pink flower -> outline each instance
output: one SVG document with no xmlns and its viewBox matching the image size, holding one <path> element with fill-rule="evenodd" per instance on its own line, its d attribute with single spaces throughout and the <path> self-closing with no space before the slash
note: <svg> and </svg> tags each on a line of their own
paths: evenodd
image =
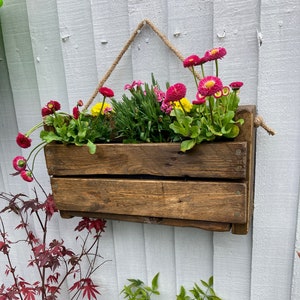
<svg viewBox="0 0 300 300">
<path fill-rule="evenodd" d="M 179 101 L 183 98 L 185 97 L 186 93 L 186 87 L 184 84 L 180 83 L 177 83 L 169 87 L 167 91 L 166 90 L 166 95 L 165 102 Z"/>
<path fill-rule="evenodd" d="M 171 102 L 162 101 L 161 104 L 161 108 L 160 106 L 161 111 L 165 112 L 166 114 L 170 114 L 173 108 Z"/>
<path fill-rule="evenodd" d="M 197 63 L 197 65 L 201 65 L 207 62 L 208 61 L 207 57 L 204 56 L 200 58 L 199 59 Z"/>
<path fill-rule="evenodd" d="M 200 63 L 198 63 L 200 59 L 199 56 L 195 55 L 192 55 L 188 56 L 188 57 L 184 59 L 183 64 L 184 67 L 187 68 L 185 67 L 190 67 L 198 65 Z"/>
<path fill-rule="evenodd" d="M 243 82 L 235 81 L 237 82 L 233 82 L 228 85 L 233 89 L 231 90 L 238 90 L 243 86 Z"/>
<path fill-rule="evenodd" d="M 200 80 L 198 87 L 198 92 L 205 97 L 214 95 L 215 93 L 222 90 L 223 86 L 222 82 L 221 81 L 218 77 L 212 76 L 208 76 Z"/>
<path fill-rule="evenodd" d="M 16 141 L 18 145 L 22 148 L 27 148 L 31 146 L 31 142 L 32 140 L 25 135 L 21 133 L 18 133 L 17 138 L 16 136 Z"/>
<path fill-rule="evenodd" d="M 103 114 L 107 114 L 107 113 L 112 111 L 114 109 L 110 106 L 106 106 L 103 111 Z"/>
<path fill-rule="evenodd" d="M 200 105 L 205 103 L 206 102 L 206 98 L 202 96 L 198 91 L 196 95 L 196 100 L 192 101 L 192 104 L 196 105 Z"/>
<path fill-rule="evenodd" d="M 105 97 L 113 97 L 114 95 L 113 89 L 112 91 L 110 88 L 105 87 L 101 87 L 100 89 L 99 87 L 99 93 L 103 95 Z"/>
<path fill-rule="evenodd" d="M 124 86 L 124 90 L 130 90 L 134 89 L 135 86 L 139 87 L 140 86 L 144 83 L 140 80 L 136 81 L 135 80 L 131 83 L 133 84 L 127 84 Z"/>
<path fill-rule="evenodd" d="M 77 103 L 78 108 L 79 107 L 83 106 L 83 101 L 82 100 L 78 100 Z"/>
<path fill-rule="evenodd" d="M 13 160 L 13 166 L 15 170 L 20 171 L 25 170 L 27 161 L 23 156 L 16 156 Z"/>
<path fill-rule="evenodd" d="M 28 182 L 32 182 L 33 180 L 32 172 L 27 170 L 22 170 L 20 173 L 20 174 L 23 179 L 24 180 Z"/>
<path fill-rule="evenodd" d="M 225 48 L 221 47 L 217 47 L 219 48 L 214 48 L 210 50 L 206 51 L 205 55 L 203 56 L 209 61 L 223 58 L 226 54 L 227 53 Z"/>
<path fill-rule="evenodd" d="M 153 90 L 156 96 L 158 102 L 163 102 L 165 98 L 165 96 L 166 96 L 164 92 L 160 90 L 156 85 L 155 87 L 154 85 Z"/>
</svg>

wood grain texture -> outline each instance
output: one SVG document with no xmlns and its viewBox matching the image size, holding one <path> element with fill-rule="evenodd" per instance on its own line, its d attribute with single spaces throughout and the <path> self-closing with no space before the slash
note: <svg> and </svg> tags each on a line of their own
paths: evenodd
<svg viewBox="0 0 300 300">
<path fill-rule="evenodd" d="M 246 186 L 242 183 L 209 182 L 189 181 L 174 181 L 136 180 L 100 179 L 52 178 L 52 186 L 56 204 L 59 209 L 64 211 L 68 210 L 130 215 L 150 217 L 198 220 L 231 223 L 244 223 L 246 220 L 245 209 L 246 197 Z M 71 186 L 80 186 L 80 193 L 73 194 L 69 192 Z"/>
<path fill-rule="evenodd" d="M 196 147 L 187 153 L 180 152 L 180 147 L 179 143 L 143 144 L 97 144 L 96 153 L 92 155 L 88 153 L 87 146 L 79 147 L 72 145 L 51 144 L 46 146 L 45 150 L 49 175 L 59 176 L 92 175 L 141 175 L 166 176 L 178 176 L 210 178 L 246 179 L 247 155 L 247 142 L 233 142 L 221 143 L 208 143 Z"/>
</svg>

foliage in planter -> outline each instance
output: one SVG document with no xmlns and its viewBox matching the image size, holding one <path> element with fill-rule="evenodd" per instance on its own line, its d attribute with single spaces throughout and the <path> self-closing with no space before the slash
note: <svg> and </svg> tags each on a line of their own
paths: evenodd
<svg viewBox="0 0 300 300">
<path fill-rule="evenodd" d="M 103 264 L 96 261 L 100 258 L 99 251 L 99 246 L 101 235 L 105 228 L 105 221 L 101 219 L 94 219 L 84 218 L 80 220 L 74 231 L 79 232 L 76 239 L 80 246 L 77 250 L 70 249 L 61 238 L 53 239 L 49 238 L 48 229 L 53 216 L 57 211 L 51 194 L 47 195 L 44 191 L 44 196 L 45 200 L 41 200 L 42 197 L 34 189 L 34 197 L 31 198 L 23 194 L 12 195 L 4 192 L 0 194 L 0 199 L 8 203 L 0 212 L 0 255 L 4 255 L 7 261 L 7 265 L 2 267 L 2 273 L 12 278 L 12 284 L 7 286 L 3 284 L 0 287 L 0 300 L 19 299 L 33 299 L 51 300 L 58 299 L 63 285 L 67 281 L 72 284 L 69 290 L 70 294 L 70 299 L 77 299 L 81 294 L 82 298 L 93 299 L 97 299 L 98 291 L 98 286 L 94 284 L 92 277 L 93 273 Z M 14 258 L 14 247 L 20 244 L 30 252 L 30 257 L 26 258 L 24 250 L 23 259 L 28 261 L 28 272 L 36 270 L 38 278 L 34 278 L 32 283 L 26 275 L 22 274 L 16 265 Z M 17 215 L 18 223 L 15 230 L 24 232 L 25 238 L 15 240 L 13 232 L 7 232 L 3 215 L 9 213 Z M 86 272 L 82 268 L 82 263 L 88 266 Z M 33 226 L 31 220 L 36 220 L 37 226 Z"/>
<path fill-rule="evenodd" d="M 196 86 L 196 100 L 190 101 L 186 98 L 186 87 L 184 83 L 167 84 L 165 91 L 161 90 L 158 84 L 152 76 L 152 85 L 147 84 L 142 88 L 143 83 L 139 80 L 124 86 L 130 92 L 131 96 L 123 95 L 123 101 L 119 102 L 114 97 L 114 91 L 107 87 L 100 87 L 99 92 L 104 98 L 92 107 L 90 113 L 85 107 L 81 110 L 83 104 L 82 99 L 78 101 L 71 114 L 60 112 L 60 103 L 54 100 L 49 101 L 42 109 L 43 121 L 24 134 L 19 133 L 16 140 L 20 147 L 27 148 L 31 146 L 30 134 L 39 127 L 50 126 L 52 130 L 41 130 L 40 137 L 43 142 L 33 149 L 34 154 L 32 165 L 27 165 L 32 154 L 27 158 L 19 159 L 16 169 L 26 181 L 33 181 L 33 173 L 34 157 L 45 145 L 54 141 L 69 144 L 81 145 L 87 144 L 92 155 L 96 150 L 95 143 L 119 142 L 119 141 L 135 143 L 172 142 L 181 142 L 180 150 L 184 152 L 205 141 L 213 141 L 220 138 L 235 138 L 239 133 L 238 124 L 244 124 L 242 119 L 236 120 L 235 116 L 239 101 L 238 95 L 242 82 L 233 82 L 226 87 L 218 76 L 218 61 L 226 55 L 226 48 L 219 47 L 207 51 L 202 58 L 192 54 L 183 61 L 183 66 L 191 69 Z M 216 73 L 212 76 L 205 76 L 204 65 L 214 61 Z M 195 72 L 195 66 L 201 66 L 201 75 Z M 112 106 L 106 102 L 106 98 L 110 98 Z"/>
<path fill-rule="evenodd" d="M 149 287 L 144 282 L 139 279 L 127 279 L 130 283 L 129 285 L 125 285 L 121 293 L 124 297 L 124 299 L 133 300 L 151 300 L 151 295 L 158 295 L 154 298 L 159 298 L 160 293 L 158 289 L 158 284 L 159 272 L 153 278 Z M 203 279 L 200 281 L 203 287 L 195 283 L 192 290 L 186 291 L 186 288 L 182 285 L 180 289 L 180 293 L 176 297 L 177 300 L 222 300 L 216 294 L 213 288 L 213 278 L 212 275 L 206 283 Z"/>
</svg>

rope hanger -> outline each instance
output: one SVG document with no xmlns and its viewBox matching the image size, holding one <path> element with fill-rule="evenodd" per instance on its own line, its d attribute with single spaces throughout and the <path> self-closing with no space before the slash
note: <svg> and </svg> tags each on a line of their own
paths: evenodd
<svg viewBox="0 0 300 300">
<path fill-rule="evenodd" d="M 178 51 L 161 31 L 148 19 L 145 19 L 139 23 L 123 47 L 118 55 L 115 59 L 110 67 L 104 75 L 98 84 L 93 93 L 83 108 L 86 109 L 89 107 L 96 97 L 100 88 L 101 88 L 108 79 L 118 64 L 121 59 L 137 36 L 147 24 L 158 36 L 171 51 L 182 61 L 186 58 Z M 268 127 L 261 116 L 257 116 L 254 121 L 255 127 L 261 127 L 265 130 L 271 135 L 275 135 L 275 131 L 272 128 Z M 200 79 L 200 75 L 195 71 L 196 78 Z"/>
</svg>

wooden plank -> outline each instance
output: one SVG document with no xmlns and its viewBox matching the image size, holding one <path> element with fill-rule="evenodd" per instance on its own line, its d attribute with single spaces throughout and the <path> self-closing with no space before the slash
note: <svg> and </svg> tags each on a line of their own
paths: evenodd
<svg viewBox="0 0 300 300">
<path fill-rule="evenodd" d="M 244 142 L 228 142 L 224 143 L 208 143 L 197 146 L 189 152 L 184 153 L 180 152 L 180 146 L 178 143 L 144 144 L 97 144 L 96 154 L 90 155 L 86 146 L 79 147 L 74 145 L 51 144 L 46 146 L 45 151 L 48 169 L 49 174 L 58 176 L 67 175 L 92 175 L 96 174 L 125 175 L 136 175 L 143 174 L 161 176 L 181 176 L 209 178 L 230 178 L 234 179 L 245 178 L 246 174 L 247 150 L 247 144 Z"/>
<path fill-rule="evenodd" d="M 235 139 L 238 141 L 246 141 L 248 146 L 247 149 L 247 169 L 246 173 L 247 193 L 247 222 L 241 225 L 233 225 L 232 229 L 232 233 L 237 234 L 247 234 L 250 228 L 252 218 L 253 214 L 254 204 L 254 190 L 255 168 L 256 132 L 256 130 L 253 125 L 256 114 L 256 110 L 255 106 L 244 106 L 239 108 L 239 116 L 245 120 L 245 123 L 243 124 L 244 130 L 241 131 L 239 136 Z M 249 111 L 251 112 L 249 115 Z"/>
<path fill-rule="evenodd" d="M 63 218 L 71 218 L 75 216 L 89 217 L 94 218 L 100 218 L 130 222 L 134 222 L 147 224 L 158 225 L 162 225 L 182 227 L 192 227 L 201 229 L 209 231 L 217 231 L 219 232 L 230 231 L 231 227 L 230 223 L 215 222 L 194 220 L 183 220 L 168 218 L 164 218 L 141 216 L 136 216 L 119 214 L 115 214 L 95 212 L 80 211 L 70 210 L 69 208 L 66 210 L 60 210 L 60 213 Z"/>
<path fill-rule="evenodd" d="M 52 178 L 51 182 L 56 204 L 58 209 L 94 212 L 139 216 L 185 219 L 232 223 L 244 223 L 246 220 L 245 196 L 246 198 L 246 185 L 241 183 L 186 181 L 177 181 L 133 180 L 113 179 L 91 178 L 87 179 L 77 178 Z M 70 186 L 81 186 L 75 194 L 70 193 Z"/>
<path fill-rule="evenodd" d="M 239 137 L 234 141 L 208 143 L 204 143 L 185 153 L 180 152 L 178 144 L 167 143 L 155 144 L 151 143 L 147 144 L 98 144 L 95 155 L 90 155 L 86 146 L 79 147 L 72 145 L 49 144 L 45 148 L 45 152 L 48 171 L 50 175 L 66 175 L 121 174 L 128 175 L 143 174 L 165 176 L 185 176 L 209 178 L 246 178 L 247 174 L 247 162 L 253 162 L 246 156 L 253 153 L 252 148 L 248 151 L 246 141 L 254 149 L 254 127 L 253 122 L 254 118 L 255 108 L 250 106 L 242 106 L 240 109 L 246 122 L 241 128 Z M 251 168 L 253 171 L 253 163 Z"/>
</svg>

